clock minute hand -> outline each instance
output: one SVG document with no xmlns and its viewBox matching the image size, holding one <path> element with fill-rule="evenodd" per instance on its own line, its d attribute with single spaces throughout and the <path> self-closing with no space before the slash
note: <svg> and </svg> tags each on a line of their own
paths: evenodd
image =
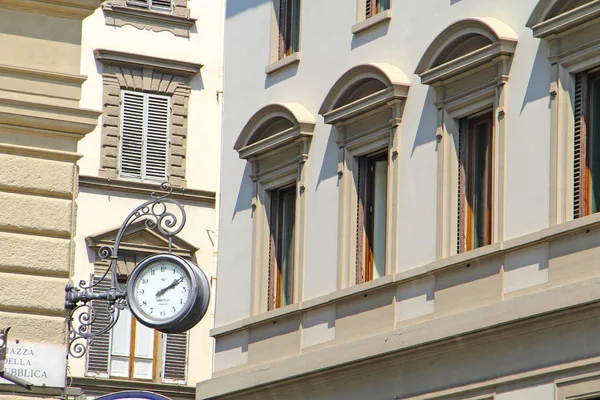
<svg viewBox="0 0 600 400">
<path fill-rule="evenodd" d="M 156 294 L 157 297 L 162 295 L 167 291 L 172 288 L 173 288 L 183 281 L 184 278 L 182 277 L 180 278 L 175 280 L 165 288 L 159 290 Z"/>
</svg>

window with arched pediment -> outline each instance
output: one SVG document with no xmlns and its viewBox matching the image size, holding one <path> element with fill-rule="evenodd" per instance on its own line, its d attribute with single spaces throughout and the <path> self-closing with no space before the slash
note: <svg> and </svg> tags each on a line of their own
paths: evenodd
<svg viewBox="0 0 600 400">
<path fill-rule="evenodd" d="M 503 22 L 493 18 L 467 18 L 454 23 L 442 31 L 431 43 L 420 60 L 415 72 L 421 78 L 421 82 L 432 87 L 436 94 L 438 153 L 438 192 L 437 257 L 441 258 L 478 248 L 502 240 L 504 232 L 504 179 L 503 166 L 506 128 L 505 121 L 505 88 L 517 42 L 516 33 Z"/>
<path fill-rule="evenodd" d="M 286 306 L 301 300 L 304 257 L 304 219 L 306 202 L 305 195 L 305 167 L 315 124 L 314 117 L 302 106 L 294 103 L 271 104 L 258 111 L 246 124 L 234 146 L 240 157 L 250 162 L 252 172 L 248 178 L 253 181 L 252 205 L 253 209 L 253 240 L 252 279 L 253 284 L 252 305 L 252 313 L 256 314 Z"/>
<path fill-rule="evenodd" d="M 551 107 L 551 148 L 565 150 L 552 152 L 557 155 L 551 158 L 551 191 L 550 195 L 551 225 L 590 215 L 600 211 L 600 163 L 597 158 L 600 153 L 600 76 L 600 53 L 597 33 L 600 26 L 600 0 L 540 0 L 534 9 L 527 23 L 534 36 L 548 42 L 550 51 L 548 59 L 551 65 L 551 80 L 549 84 L 549 91 Z"/>
<path fill-rule="evenodd" d="M 363 64 L 350 69 L 333 85 L 319 111 L 327 124 L 333 125 L 340 150 L 338 173 L 340 179 L 338 243 L 338 267 L 339 283 L 341 287 L 362 283 L 394 273 L 397 269 L 397 252 L 398 211 L 394 205 L 398 203 L 399 179 L 398 162 L 399 128 L 409 87 L 408 78 L 399 70 L 390 64 Z"/>
</svg>

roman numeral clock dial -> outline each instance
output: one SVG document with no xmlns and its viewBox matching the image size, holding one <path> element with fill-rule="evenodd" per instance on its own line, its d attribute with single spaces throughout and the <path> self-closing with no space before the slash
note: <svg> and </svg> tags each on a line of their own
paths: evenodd
<svg viewBox="0 0 600 400">
<path fill-rule="evenodd" d="M 167 333 L 180 333 L 188 330 L 199 322 L 206 312 L 210 296 L 210 285 L 205 275 L 198 266 L 180 257 L 170 254 L 159 254 L 148 257 L 140 262 L 133 271 L 127 283 L 127 296 L 129 308 L 138 321 L 149 327 Z"/>
</svg>

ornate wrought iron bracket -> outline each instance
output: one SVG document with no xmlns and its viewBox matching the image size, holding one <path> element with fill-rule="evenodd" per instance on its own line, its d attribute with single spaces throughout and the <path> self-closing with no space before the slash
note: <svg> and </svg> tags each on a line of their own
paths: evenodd
<svg viewBox="0 0 600 400">
<path fill-rule="evenodd" d="M 67 322 L 69 333 L 69 353 L 72 357 L 79 358 L 83 356 L 95 337 L 109 332 L 118 321 L 120 311 L 127 307 L 125 288 L 118 283 L 117 268 L 117 261 L 119 257 L 119 246 L 128 228 L 136 221 L 144 220 L 146 228 L 156 230 L 168 239 L 168 252 L 172 253 L 172 238 L 182 230 L 186 221 L 186 215 L 183 205 L 168 197 L 172 192 L 172 186 L 165 181 L 160 187 L 163 194 L 153 192 L 150 200 L 135 208 L 126 218 L 120 228 L 112 248 L 103 245 L 98 251 L 101 260 L 109 260 L 109 266 L 105 274 L 94 282 L 88 285 L 85 280 L 81 280 L 77 286 L 68 283 L 65 288 L 65 308 L 69 313 L 67 317 Z M 108 324 L 98 327 L 99 321 L 97 321 L 98 312 L 94 300 L 103 300 L 108 312 Z M 94 287 L 106 280 L 110 280 L 110 288 L 106 291 L 94 291 Z M 94 323 L 95 329 L 91 330 Z"/>
</svg>

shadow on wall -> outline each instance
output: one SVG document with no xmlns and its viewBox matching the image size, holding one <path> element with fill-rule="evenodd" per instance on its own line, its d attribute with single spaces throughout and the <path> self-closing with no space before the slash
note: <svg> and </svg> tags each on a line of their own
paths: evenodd
<svg viewBox="0 0 600 400">
<path fill-rule="evenodd" d="M 245 1 L 237 0 L 232 1 L 227 1 L 226 12 L 226 19 L 236 16 L 236 15 L 244 12 L 249 9 L 257 7 L 264 3 L 266 3 L 273 0 L 243 0 Z"/>
<path fill-rule="evenodd" d="M 421 116 L 415 137 L 415 138 L 411 152 L 411 157 L 412 157 L 417 147 L 431 142 L 436 141 L 437 117 L 437 111 L 435 105 L 434 105 L 436 98 L 435 90 L 429 86 L 422 110 Z"/>
<path fill-rule="evenodd" d="M 388 20 L 386 21 L 359 33 L 352 35 L 351 46 L 352 50 L 386 35 L 388 31 L 390 21 Z"/>
<path fill-rule="evenodd" d="M 315 191 L 317 190 L 321 182 L 334 177 L 337 175 L 337 170 L 339 158 L 339 150 L 338 146 L 336 142 L 337 138 L 337 131 L 335 127 L 331 126 L 327 144 L 325 150 L 321 164 L 321 168 L 317 182 L 316 186 Z"/>
<path fill-rule="evenodd" d="M 295 63 L 294 65 L 290 65 L 278 71 L 266 75 L 264 87 L 267 89 L 272 86 L 283 81 L 288 79 L 296 75 L 300 63 Z"/>
<path fill-rule="evenodd" d="M 244 170 L 243 175 L 240 179 L 240 186 L 238 191 L 238 195 L 232 217 L 232 220 L 235 219 L 236 213 L 244 211 L 250 209 L 252 205 L 252 196 L 253 190 L 252 186 L 253 184 L 250 178 L 251 170 L 251 164 L 247 162 Z"/>
<path fill-rule="evenodd" d="M 540 41 L 532 67 L 527 87 L 520 112 L 522 114 L 527 104 L 546 97 L 548 98 L 548 108 L 550 108 L 550 102 L 551 98 L 548 94 L 549 90 L 549 83 L 551 79 L 551 68 L 547 58 L 548 57 L 549 51 L 546 41 Z M 546 73 L 540 73 L 540 71 L 544 71 Z"/>
</svg>

